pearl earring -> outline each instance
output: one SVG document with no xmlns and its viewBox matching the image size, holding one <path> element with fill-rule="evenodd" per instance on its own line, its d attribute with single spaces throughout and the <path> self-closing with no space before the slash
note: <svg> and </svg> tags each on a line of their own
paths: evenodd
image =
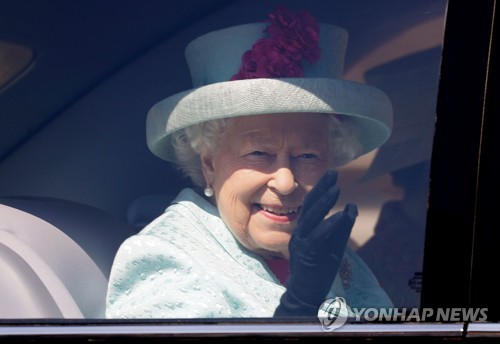
<svg viewBox="0 0 500 344">
<path fill-rule="evenodd" d="M 214 191 L 212 187 L 208 185 L 204 188 L 204 192 L 205 196 L 210 197 L 212 197 L 214 195 Z"/>
</svg>

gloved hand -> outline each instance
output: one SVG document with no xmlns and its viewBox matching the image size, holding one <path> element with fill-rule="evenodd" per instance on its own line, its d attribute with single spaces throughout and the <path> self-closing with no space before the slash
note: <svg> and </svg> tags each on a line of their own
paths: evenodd
<svg viewBox="0 0 500 344">
<path fill-rule="evenodd" d="M 317 316 L 319 306 L 325 299 L 331 287 L 339 269 L 347 242 L 357 215 L 357 207 L 353 204 L 347 204 L 344 210 L 338 212 L 326 219 L 323 219 L 335 204 L 339 196 L 339 189 L 336 184 L 338 175 L 336 171 L 328 171 L 320 180 L 306 197 L 298 223 L 298 227 L 294 230 L 289 244 L 290 260 L 290 275 L 285 285 L 287 289 L 281 298 L 280 303 L 275 312 L 274 317 L 303 316 Z"/>
</svg>

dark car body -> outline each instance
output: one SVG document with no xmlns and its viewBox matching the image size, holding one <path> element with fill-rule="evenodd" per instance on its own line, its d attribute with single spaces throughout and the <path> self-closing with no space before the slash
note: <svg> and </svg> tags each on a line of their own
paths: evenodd
<svg viewBox="0 0 500 344">
<path fill-rule="evenodd" d="M 170 165 L 153 156 L 147 148 L 145 137 L 146 113 L 153 104 L 169 95 L 190 88 L 189 70 L 183 58 L 183 49 L 190 40 L 208 31 L 245 22 L 261 21 L 280 1 L 192 0 L 168 1 L 124 1 L 0 0 L 0 41 L 29 48 L 14 58 L 20 63 L 22 55 L 26 62 L 0 86 L 0 204 L 17 209 L 48 222 L 64 232 L 88 254 L 107 279 L 114 255 L 120 243 L 160 213 L 181 188 L 189 185 L 189 181 Z M 346 60 L 346 75 L 357 81 L 369 67 L 425 47 L 442 46 L 429 190 L 420 309 L 486 309 L 487 319 L 439 319 L 432 317 L 424 321 L 397 319 L 391 321 L 349 322 L 335 331 L 324 331 L 316 319 L 170 319 L 124 320 L 90 317 L 24 316 L 22 311 L 0 319 L 0 341 L 202 341 L 305 341 L 313 338 L 321 341 L 370 342 L 494 342 L 500 338 L 500 301 L 496 280 L 499 236 L 495 220 L 499 205 L 498 130 L 499 101 L 498 4 L 497 0 L 465 1 L 449 0 L 313 1 L 284 1 L 292 8 L 306 8 L 323 21 L 346 27 L 350 34 L 350 48 Z M 418 28 L 417 34 L 396 49 L 398 35 Z M 4 277 L 16 269 L 3 254 L 2 266 Z M 0 218 L 0 230 L 9 224 L 10 219 Z M 378 193 L 373 200 L 380 201 L 384 196 Z"/>
</svg>

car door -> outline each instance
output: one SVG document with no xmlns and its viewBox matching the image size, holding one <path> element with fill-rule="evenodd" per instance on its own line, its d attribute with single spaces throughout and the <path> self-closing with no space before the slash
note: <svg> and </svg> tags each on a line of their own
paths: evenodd
<svg viewBox="0 0 500 344">
<path fill-rule="evenodd" d="M 366 309 L 358 319 L 350 319 L 334 330 L 326 330 L 318 319 L 293 320 L 255 319 L 136 319 L 127 320 L 44 318 L 35 319 L 21 318 L 0 320 L 0 339 L 20 341 L 68 340 L 73 339 L 112 341 L 124 339 L 131 341 L 180 340 L 226 340 L 253 341 L 257 339 L 305 341 L 311 338 L 352 342 L 400 340 L 419 342 L 486 340 L 500 336 L 498 299 L 494 280 L 498 236 L 494 219 L 499 189 L 495 159 L 498 140 L 495 134 L 498 112 L 498 26 L 497 1 L 491 0 L 475 3 L 439 0 L 397 1 L 292 1 L 288 5 L 308 8 L 322 20 L 346 26 L 351 34 L 351 49 L 346 59 L 346 77 L 357 82 L 365 82 L 369 71 L 435 47 L 438 54 L 430 59 L 439 67 L 434 76 L 435 126 L 427 142 L 431 148 L 430 165 L 427 177 L 425 225 L 422 242 L 414 245 L 423 255 L 422 269 L 414 269 L 406 289 L 417 294 L 418 304 L 396 305 L 389 317 Z M 57 69 L 57 59 L 72 56 L 66 44 L 48 51 L 32 46 L 36 63 L 0 93 L 4 123 L 12 116 L 19 120 L 19 108 L 34 116 L 46 110 L 43 124 L 19 122 L 15 130 L 2 126 L 5 139 L 10 132 L 28 133 L 13 144 L 3 143 L 0 164 L 0 196 L 24 196 L 57 197 L 91 205 L 126 222 L 135 214 L 145 215 L 131 226 L 144 225 L 156 215 L 143 210 L 133 214 L 129 211 L 145 204 L 150 209 L 161 209 L 186 181 L 175 171 L 153 159 L 145 149 L 142 125 L 149 105 L 162 95 L 189 87 L 189 73 L 182 59 L 182 47 L 191 39 L 205 31 L 238 23 L 242 20 L 253 21 L 278 2 L 227 1 L 151 3 L 162 16 L 145 10 L 136 30 L 152 33 L 129 38 L 137 44 L 121 56 L 102 55 L 116 60 L 97 74 L 77 75 L 78 68 L 93 70 L 81 57 L 72 66 L 64 64 L 67 73 Z M 358 251 L 372 238 L 383 203 L 401 198 L 401 189 L 393 185 L 387 174 L 360 182 L 375 156 L 370 156 L 343 168 L 342 202 L 352 197 L 364 211 L 351 239 L 351 246 Z M 86 14 L 84 1 L 72 5 L 42 0 L 39 4 L 19 1 L 29 15 L 20 18 L 24 25 L 30 25 L 29 17 L 63 8 L 77 18 L 92 18 L 91 10 L 107 9 L 111 27 L 118 27 L 138 13 L 139 2 L 126 3 L 117 11 L 121 19 L 112 15 L 113 6 L 92 2 Z M 109 29 L 107 41 L 91 38 L 103 33 L 106 21 L 80 22 L 66 17 L 66 25 L 79 22 L 76 38 L 101 53 L 113 48 L 104 46 L 118 36 L 123 47 L 128 47 L 127 40 Z M 51 24 L 59 29 L 58 23 L 32 21 L 31 40 L 9 28 L 0 29 L 1 34 L 18 43 L 43 42 Z M 54 86 L 51 82 L 26 84 L 49 74 L 56 70 L 61 81 L 75 79 L 52 89 L 56 95 L 36 109 L 42 98 L 36 88 Z M 69 134 L 76 140 L 66 141 Z M 376 251 L 379 256 L 388 252 Z"/>
</svg>

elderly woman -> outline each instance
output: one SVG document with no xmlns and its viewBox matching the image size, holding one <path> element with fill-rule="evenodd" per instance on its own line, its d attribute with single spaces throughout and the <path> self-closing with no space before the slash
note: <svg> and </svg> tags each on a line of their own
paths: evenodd
<svg viewBox="0 0 500 344">
<path fill-rule="evenodd" d="M 363 261 L 346 246 L 357 212 L 356 205 L 348 204 L 344 210 L 328 216 L 338 197 L 335 168 L 381 145 L 390 134 L 392 111 L 388 98 L 380 91 L 369 86 L 341 80 L 347 32 L 332 25 L 320 25 L 306 12 L 293 13 L 279 7 L 265 24 L 248 24 L 209 33 L 193 41 L 185 50 L 195 88 L 167 98 L 151 108 L 147 122 L 148 144 L 152 152 L 161 158 L 175 163 L 191 177 L 195 189 L 184 189 L 162 215 L 122 245 L 116 257 L 110 279 L 107 304 L 107 318 L 178 318 L 315 316 L 324 300 L 340 297 L 345 299 L 349 307 L 390 307 L 391 302 Z"/>
</svg>

